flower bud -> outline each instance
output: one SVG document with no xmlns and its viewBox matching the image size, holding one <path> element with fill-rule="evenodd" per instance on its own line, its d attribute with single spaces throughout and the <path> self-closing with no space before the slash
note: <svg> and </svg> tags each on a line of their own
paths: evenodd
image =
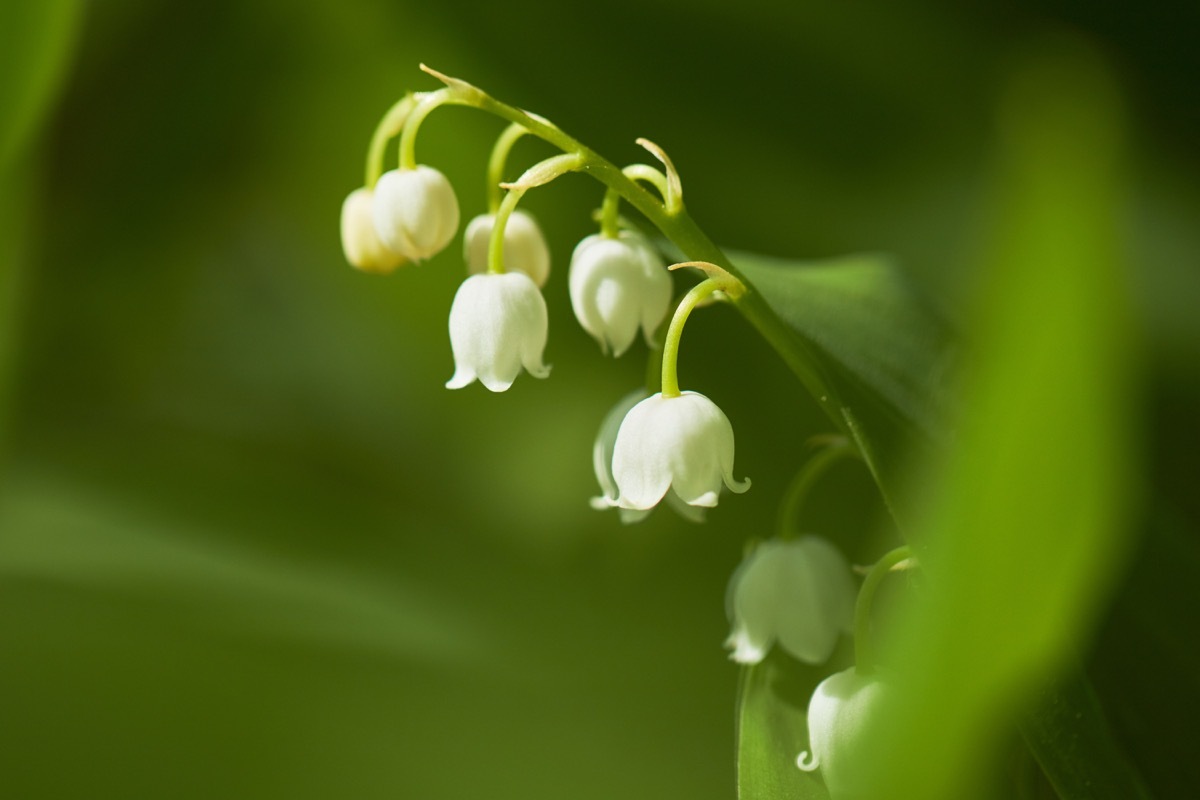
<svg viewBox="0 0 1200 800">
<path fill-rule="evenodd" d="M 406 261 L 403 255 L 387 247 L 380 239 L 375 228 L 373 218 L 373 192 L 370 188 L 362 187 L 349 194 L 343 204 L 341 214 L 341 240 L 346 260 L 354 267 L 366 272 L 381 274 L 389 274 Z"/>
<path fill-rule="evenodd" d="M 737 482 L 733 477 L 734 441 L 732 427 L 724 414 L 708 397 L 689 391 L 674 397 L 664 397 L 659 393 L 641 401 L 627 413 L 619 429 L 613 451 L 612 472 L 619 496 L 609 504 L 621 508 L 643 510 L 652 508 L 672 490 L 689 506 L 715 507 L 723 485 L 736 493 L 747 491 L 750 481 Z"/>
<path fill-rule="evenodd" d="M 830 657 L 841 632 L 853 630 L 855 591 L 848 563 L 832 544 L 818 537 L 805 536 L 794 540 L 773 539 L 762 543 L 743 561 L 730 580 L 726 597 L 726 610 L 733 627 L 725 645 L 733 650 L 729 658 L 741 664 L 755 664 L 761 661 L 775 641 L 787 652 L 798 660 L 813 664 L 823 663 Z"/>
<path fill-rule="evenodd" d="M 503 261 L 506 271 L 520 271 L 528 275 L 539 288 L 545 285 L 550 271 L 550 253 L 542 231 L 532 216 L 520 210 L 514 210 L 509 217 L 504 232 Z M 487 271 L 489 246 L 495 220 L 495 214 L 485 214 L 474 217 L 466 228 L 464 239 L 464 256 L 470 273 L 477 274 Z"/>
<path fill-rule="evenodd" d="M 458 203 L 451 184 L 441 172 L 428 166 L 418 166 L 414 169 L 396 169 L 384 173 L 376 184 L 373 212 L 374 224 L 379 237 L 385 245 L 413 261 L 420 261 L 431 257 L 445 248 L 453 238 L 457 230 L 460 218 Z"/>
<path fill-rule="evenodd" d="M 523 367 L 538 379 L 548 377 L 549 369 L 542 360 L 548 333 L 548 319 L 545 301 L 530 277 L 519 271 L 501 274 L 482 274 L 468 277 L 459 288 L 452 303 L 449 319 L 449 330 L 456 371 L 446 387 L 452 389 L 462 388 L 477 379 L 493 392 L 506 391 L 511 385 Z"/>
<path fill-rule="evenodd" d="M 632 343 L 640 326 L 648 343 L 666 314 L 671 300 L 672 281 L 660 256 L 642 236 L 623 230 L 617 239 L 595 234 L 582 240 L 574 250 L 569 269 L 569 291 L 574 312 L 582 327 L 599 342 L 603 352 L 612 351 L 615 358 L 621 356 Z"/>
<path fill-rule="evenodd" d="M 864 775 L 871 766 L 862 753 L 863 733 L 871 723 L 882 703 L 886 702 L 891 690 L 877 675 L 864 675 L 854 667 L 834 674 L 818 685 L 809 703 L 807 718 L 810 750 L 801 753 L 797 760 L 797 766 L 806 771 L 819 770 L 832 800 L 865 800 L 863 789 Z"/>
</svg>

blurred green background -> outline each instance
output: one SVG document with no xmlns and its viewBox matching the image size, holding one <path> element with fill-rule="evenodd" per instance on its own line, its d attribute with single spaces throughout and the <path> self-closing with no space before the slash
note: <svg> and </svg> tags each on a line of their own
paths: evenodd
<svg viewBox="0 0 1200 800">
<path fill-rule="evenodd" d="M 946 319 L 958 325 L 988 223 L 999 89 L 1029 43 L 1064 30 L 1093 43 L 1116 74 L 1129 114 L 1125 231 L 1146 343 L 1144 444 L 1152 483 L 1144 543 L 1095 643 L 1092 671 L 1120 735 L 1161 797 L 1185 797 L 1200 781 L 1184 757 L 1196 739 L 1178 698 L 1198 695 L 1195 575 L 1200 391 L 1200 9 L 1186 4 L 853 4 L 624 0 L 595 5 L 513 3 L 10 2 L 0 14 L 0 402 L 5 410 L 0 518 L 0 775 L 13 798 L 126 797 L 732 797 L 736 668 L 724 659 L 724 587 L 748 537 L 771 535 L 777 502 L 814 436 L 830 426 L 776 357 L 729 308 L 697 314 L 682 349 L 681 380 L 720 403 L 737 431 L 738 471 L 755 484 L 693 527 L 663 509 L 633 528 L 592 510 L 591 441 L 605 411 L 643 378 L 642 348 L 608 361 L 572 319 L 564 273 L 572 245 L 592 230 L 599 185 L 574 175 L 530 195 L 523 205 L 541 218 L 556 262 L 549 286 L 551 380 L 520 379 L 508 394 L 442 388 L 452 371 L 445 316 L 463 272 L 458 247 L 383 280 L 346 267 L 337 237 L 340 202 L 360 182 L 365 149 L 377 117 L 406 90 L 434 88 L 420 61 L 546 116 L 616 162 L 644 160 L 634 137 L 658 141 L 679 166 L 690 212 L 717 242 L 745 250 L 808 258 L 879 249 L 897 254 Z M 445 109 L 424 125 L 417 156 L 451 177 L 466 219 L 484 210 L 484 165 L 500 122 L 468 109 Z M 858 467 L 831 473 L 806 513 L 810 529 L 835 539 L 859 562 L 873 558 L 888 527 L 872 484 Z M 523 165 L 549 152 L 523 140 L 513 157 Z"/>
</svg>

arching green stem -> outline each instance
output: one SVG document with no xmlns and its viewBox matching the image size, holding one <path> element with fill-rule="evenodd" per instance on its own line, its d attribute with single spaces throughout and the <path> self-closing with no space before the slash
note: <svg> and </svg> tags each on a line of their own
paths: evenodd
<svg viewBox="0 0 1200 800">
<path fill-rule="evenodd" d="M 875 564 L 867 575 L 859 592 L 856 605 L 854 630 L 856 663 L 856 671 L 860 674 L 867 675 L 873 672 L 875 664 L 874 648 L 871 637 L 871 609 L 874 595 L 879 584 L 896 565 L 913 556 L 913 550 L 908 546 L 901 546 L 887 553 Z"/>
<path fill-rule="evenodd" d="M 680 396 L 677 374 L 677 362 L 680 342 L 684 326 L 691 312 L 699 302 L 713 292 L 721 288 L 723 282 L 719 279 L 709 278 L 694 286 L 684 297 L 676 309 L 667 332 L 663 350 L 661 392 L 664 398 L 676 397 Z"/>
<path fill-rule="evenodd" d="M 493 274 L 502 274 L 506 271 L 503 262 L 504 235 L 509 217 L 524 194 L 526 190 L 518 188 L 512 188 L 507 192 L 496 213 L 489 242 L 488 257 L 488 273 Z"/>
<path fill-rule="evenodd" d="M 799 515 L 799 511 L 816 481 L 834 464 L 844 458 L 858 454 L 848 439 L 842 436 L 831 436 L 828 444 L 820 450 L 804 464 L 796 474 L 788 488 L 781 503 L 778 521 L 778 538 L 785 540 L 794 538 L 798 532 L 798 527 L 795 523 Z"/>
<path fill-rule="evenodd" d="M 843 410 L 844 406 L 809 343 L 799 338 L 780 318 L 723 252 L 708 238 L 678 201 L 678 207 L 670 212 L 660 197 L 641 186 L 614 164 L 546 120 L 494 99 L 481 90 L 465 82 L 423 67 L 429 73 L 445 83 L 447 88 L 431 94 L 438 95 L 437 105 L 450 104 L 472 106 L 510 122 L 519 123 L 534 135 L 566 153 L 575 154 L 581 159 L 580 169 L 615 191 L 627 202 L 639 211 L 689 258 L 712 263 L 725 269 L 745 286 L 745 291 L 732 301 L 734 305 L 784 361 L 839 430 L 858 440 Z M 410 134 L 407 124 L 404 135 Z"/>
<path fill-rule="evenodd" d="M 601 233 L 604 237 L 614 239 L 619 237 L 619 211 L 620 195 L 614 190 L 610 188 L 605 193 L 600 215 Z"/>
<path fill-rule="evenodd" d="M 415 151 L 415 142 L 420 126 L 428 115 L 441 105 L 455 102 L 454 91 L 448 87 L 436 91 L 424 94 L 408 116 L 404 123 L 399 146 L 399 165 L 401 169 L 412 169 L 416 168 Z"/>
<path fill-rule="evenodd" d="M 368 151 L 365 172 L 365 187 L 373 188 L 382 174 L 385 153 L 388 141 L 400 132 L 409 114 L 417 103 L 416 97 L 411 92 L 395 104 L 384 114 L 374 131 Z"/>
<path fill-rule="evenodd" d="M 529 132 L 521 123 L 512 123 L 498 137 L 494 146 L 489 160 L 487 172 L 487 197 L 489 213 L 494 214 L 498 212 L 503 196 L 503 190 L 500 185 L 504 179 L 504 172 L 508 157 L 514 145 L 520 138 Z"/>
</svg>

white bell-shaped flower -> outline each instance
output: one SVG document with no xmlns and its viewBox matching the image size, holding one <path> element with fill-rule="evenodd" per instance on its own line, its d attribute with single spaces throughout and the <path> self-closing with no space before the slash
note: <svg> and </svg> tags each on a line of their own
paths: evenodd
<svg viewBox="0 0 1200 800">
<path fill-rule="evenodd" d="M 733 628 L 725 644 L 732 649 L 731 659 L 743 664 L 756 664 L 762 660 L 775 641 L 794 658 L 812 664 L 824 663 L 831 656 L 841 632 L 852 630 L 856 595 L 849 565 L 837 548 L 825 540 L 812 535 L 792 540 L 775 539 L 764 542 L 748 555 L 731 577 L 726 596 L 726 609 Z"/>
<path fill-rule="evenodd" d="M 449 319 L 451 345 L 456 367 L 454 375 L 446 385 L 451 389 L 462 388 L 477 379 L 490 391 L 501 392 L 509 388 L 523 367 L 535 377 L 546 378 L 550 368 L 542 363 L 548 332 L 548 319 L 545 301 L 532 279 L 521 271 L 501 274 L 482 274 L 468 277 L 459 288 L 452 303 Z"/>
<path fill-rule="evenodd" d="M 514 210 L 509 217 L 504 230 L 503 263 L 506 270 L 525 272 L 539 288 L 545 285 L 550 271 L 550 252 L 544 236 L 539 226 L 532 216 L 520 210 Z M 478 274 L 487 271 L 489 246 L 495 220 L 495 214 L 485 214 L 474 217 L 467 225 L 464 236 L 464 257 L 470 274 Z"/>
<path fill-rule="evenodd" d="M 589 505 L 596 510 L 604 510 L 614 507 L 619 494 L 612 470 L 612 457 L 619 428 L 627 413 L 638 403 L 648 397 L 646 389 L 637 389 L 627 394 L 606 414 L 595 440 L 593 451 L 593 464 L 596 477 L 602 492 L 602 496 L 592 498 Z M 690 506 L 683 502 L 672 488 L 666 495 L 667 503 L 687 520 L 698 523 L 705 522 L 704 508 Z M 630 524 L 640 521 L 650 513 L 651 509 L 640 509 L 618 508 L 622 523 Z"/>
<path fill-rule="evenodd" d="M 865 800 L 864 777 L 870 767 L 869 760 L 864 759 L 861 744 L 864 732 L 872 722 L 882 703 L 886 702 L 891 690 L 888 684 L 876 674 L 865 675 L 853 667 L 831 676 L 818 685 L 809 703 L 807 717 L 810 750 L 800 753 L 796 766 L 805 771 L 819 770 L 832 800 Z"/>
<path fill-rule="evenodd" d="M 622 231 L 617 239 L 598 234 L 583 239 L 574 250 L 569 269 L 569 292 L 574 312 L 582 327 L 599 342 L 603 352 L 611 351 L 615 358 L 621 356 L 632 343 L 640 326 L 648 343 L 666 315 L 671 300 L 672 282 L 663 260 L 645 238 L 633 232 Z"/>
<path fill-rule="evenodd" d="M 687 506 L 716 507 L 722 485 L 739 494 L 749 488 L 750 480 L 740 482 L 733 479 L 734 439 L 732 428 L 724 413 L 708 397 L 687 390 L 678 396 L 666 397 L 659 393 L 642 400 L 627 413 L 620 426 L 613 449 L 612 472 L 618 495 L 610 504 L 624 509 L 644 510 L 652 508 L 672 490 Z"/>
<path fill-rule="evenodd" d="M 407 261 L 404 256 L 386 246 L 380 239 L 376 231 L 373 218 L 373 190 L 361 186 L 346 197 L 341 210 L 341 240 L 346 260 L 354 267 L 366 272 L 381 274 L 388 274 Z"/>
<path fill-rule="evenodd" d="M 420 261 L 433 256 L 445 248 L 454 237 L 460 221 L 459 207 L 453 188 L 446 177 L 436 169 L 424 165 L 411 169 L 397 169 L 386 172 L 379 179 L 375 187 L 373 214 L 376 231 L 384 244 L 413 261 Z"/>
</svg>

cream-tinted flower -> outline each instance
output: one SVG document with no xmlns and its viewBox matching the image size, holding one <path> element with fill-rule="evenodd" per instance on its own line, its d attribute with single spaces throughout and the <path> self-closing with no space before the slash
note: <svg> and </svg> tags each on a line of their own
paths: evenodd
<svg viewBox="0 0 1200 800">
<path fill-rule="evenodd" d="M 818 685 L 810 701 L 807 716 L 810 750 L 801 753 L 797 759 L 797 766 L 806 771 L 819 770 L 832 800 L 854 800 L 863 797 L 863 777 L 870 764 L 864 761 L 861 744 L 864 732 L 891 691 L 888 684 L 876 674 L 866 675 L 853 668 L 834 674 Z"/>
<path fill-rule="evenodd" d="M 550 256 L 549 249 L 542 231 L 532 216 L 520 210 L 514 210 L 510 216 L 504 230 L 503 264 L 506 271 L 520 271 L 530 276 L 539 288 L 545 285 L 550 271 Z M 469 272 L 477 274 L 487 271 L 489 246 L 495 219 L 495 214 L 485 214 L 474 217 L 467 225 L 464 236 L 464 255 Z"/>
<path fill-rule="evenodd" d="M 773 539 L 762 543 L 743 561 L 731 578 L 726 595 L 726 608 L 733 628 L 725 644 L 732 649 L 731 659 L 743 664 L 759 663 L 775 641 L 793 657 L 811 664 L 823 663 L 831 656 L 841 631 L 851 631 L 854 617 L 855 591 L 848 563 L 832 544 L 818 537 L 805 536 L 794 540 Z"/>
<path fill-rule="evenodd" d="M 482 274 L 468 277 L 459 288 L 452 303 L 449 319 L 449 330 L 456 371 L 446 387 L 453 389 L 462 388 L 477 379 L 493 392 L 507 391 L 523 367 L 537 378 L 548 377 L 549 369 L 542 361 L 548 333 L 547 307 L 540 292 L 530 277 L 519 271 L 501 274 Z"/>
<path fill-rule="evenodd" d="M 373 219 L 373 190 L 362 186 L 348 195 L 343 204 L 341 214 L 341 240 L 346 259 L 353 266 L 365 272 L 384 274 L 392 272 L 406 261 L 404 256 L 386 246 L 378 236 Z"/>
<path fill-rule="evenodd" d="M 627 413 L 638 403 L 648 397 L 646 389 L 637 389 L 627 394 L 606 414 L 595 440 L 593 451 L 593 467 L 603 495 L 591 499 L 590 504 L 594 509 L 603 510 L 614 507 L 619 494 L 612 471 L 612 457 L 619 428 Z M 703 508 L 690 506 L 683 502 L 673 490 L 669 490 L 666 496 L 667 503 L 686 519 L 696 523 L 704 522 L 705 513 Z M 650 513 L 650 509 L 639 509 L 619 508 L 621 522 L 628 524 L 640 521 Z"/>
<path fill-rule="evenodd" d="M 644 510 L 652 508 L 672 490 L 687 506 L 716 507 L 722 486 L 740 494 L 750 487 L 749 479 L 741 482 L 733 479 L 734 437 L 730 423 L 722 411 L 704 395 L 688 391 L 674 397 L 664 397 L 659 393 L 640 401 L 626 415 L 620 426 L 613 449 L 612 472 L 618 495 L 610 504 L 625 509 Z"/>
<path fill-rule="evenodd" d="M 574 250 L 569 269 L 569 291 L 574 312 L 582 327 L 597 340 L 605 354 L 611 349 L 615 357 L 623 354 L 632 343 L 640 326 L 648 342 L 667 313 L 672 293 L 672 280 L 661 258 L 645 238 L 629 231 L 622 231 L 617 239 L 595 234 L 582 240 Z"/>
<path fill-rule="evenodd" d="M 444 175 L 436 169 L 424 165 L 411 169 L 396 169 L 384 173 L 376 183 L 373 207 L 373 217 L 377 233 L 384 244 L 413 261 L 420 261 L 433 256 L 445 248 L 453 238 L 457 230 L 460 218 L 459 206 L 452 186 Z"/>
</svg>

